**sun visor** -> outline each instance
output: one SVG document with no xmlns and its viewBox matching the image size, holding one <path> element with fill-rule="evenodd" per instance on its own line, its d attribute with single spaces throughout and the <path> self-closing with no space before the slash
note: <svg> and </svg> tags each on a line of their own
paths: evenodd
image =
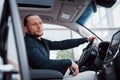
<svg viewBox="0 0 120 80">
<path fill-rule="evenodd" d="M 92 13 L 93 12 L 93 8 L 91 4 L 89 4 L 89 5 L 84 12 L 79 18 L 77 21 L 79 24 L 85 24 L 85 23 L 88 19 Z"/>
</svg>

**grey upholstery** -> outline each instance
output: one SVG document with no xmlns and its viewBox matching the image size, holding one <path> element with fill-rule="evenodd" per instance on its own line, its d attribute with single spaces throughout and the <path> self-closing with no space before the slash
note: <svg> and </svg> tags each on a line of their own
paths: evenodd
<svg viewBox="0 0 120 80">
<path fill-rule="evenodd" d="M 31 69 L 30 72 L 30 76 L 32 80 L 62 80 L 63 78 L 63 77 L 62 73 L 59 72 L 54 70 L 42 69 Z"/>
</svg>

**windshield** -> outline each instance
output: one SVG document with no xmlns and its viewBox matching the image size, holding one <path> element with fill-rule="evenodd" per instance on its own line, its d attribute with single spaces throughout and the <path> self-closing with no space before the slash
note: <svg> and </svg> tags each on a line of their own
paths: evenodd
<svg viewBox="0 0 120 80">
<path fill-rule="evenodd" d="M 77 21 L 77 23 L 81 25 L 81 24 L 87 27 L 88 28 L 94 33 L 98 36 L 103 40 L 105 41 L 109 41 L 111 40 L 111 36 L 114 35 L 112 34 L 119 30 L 120 26 L 119 22 L 120 16 L 118 12 L 120 11 L 120 0 L 118 0 L 111 8 L 107 8 L 97 5 L 97 12 L 93 12 L 93 10 L 91 6 L 92 5 L 89 5 L 85 12 L 83 14 Z M 86 30 L 80 26 L 79 25 L 79 30 L 82 35 L 87 36 L 92 34 L 87 30 Z"/>
</svg>

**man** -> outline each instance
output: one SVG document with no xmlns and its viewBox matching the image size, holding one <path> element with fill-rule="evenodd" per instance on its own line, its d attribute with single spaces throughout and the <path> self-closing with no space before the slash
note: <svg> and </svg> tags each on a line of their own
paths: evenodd
<svg viewBox="0 0 120 80">
<path fill-rule="evenodd" d="M 83 38 L 67 40 L 59 41 L 52 41 L 45 39 L 41 37 L 43 34 L 43 29 L 42 22 L 41 18 L 37 15 L 32 14 L 27 16 L 26 16 L 24 20 L 24 31 L 26 32 L 25 39 L 26 46 L 28 58 L 29 63 L 30 67 L 37 69 L 51 69 L 59 71 L 61 71 L 68 68 L 71 68 L 74 72 L 72 76 L 76 76 L 75 77 L 79 74 L 79 70 L 78 66 L 75 62 L 68 59 L 57 60 L 53 60 L 49 59 L 49 52 L 50 54 L 49 50 L 56 50 L 60 49 L 60 50 L 72 48 L 77 46 L 83 43 L 92 41 L 92 40 L 96 38 L 94 37 Z M 71 78 L 71 80 L 74 80 L 74 78 Z M 92 74 L 96 74 L 94 73 L 92 72 Z M 68 78 L 64 78 L 65 80 Z"/>
</svg>

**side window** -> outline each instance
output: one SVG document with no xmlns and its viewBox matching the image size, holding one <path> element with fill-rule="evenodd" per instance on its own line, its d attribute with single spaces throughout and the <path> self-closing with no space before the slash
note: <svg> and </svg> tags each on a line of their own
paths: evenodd
<svg viewBox="0 0 120 80">
<path fill-rule="evenodd" d="M 1 0 L 0 5 L 0 21 L 1 19 L 1 18 L 3 7 L 4 0 Z"/>
<path fill-rule="evenodd" d="M 59 41 L 60 40 L 70 39 L 75 38 L 80 38 L 81 36 L 75 32 L 69 29 L 64 27 L 64 26 L 55 25 L 49 24 L 45 24 L 43 25 L 44 29 L 44 33 L 43 37 L 49 39 L 53 41 L 55 40 Z M 79 46 L 71 49 L 63 50 L 54 50 L 50 51 L 51 55 L 50 53 L 50 58 L 53 59 L 71 59 L 78 60 L 82 52 L 82 50 L 83 46 L 81 45 Z"/>
</svg>

